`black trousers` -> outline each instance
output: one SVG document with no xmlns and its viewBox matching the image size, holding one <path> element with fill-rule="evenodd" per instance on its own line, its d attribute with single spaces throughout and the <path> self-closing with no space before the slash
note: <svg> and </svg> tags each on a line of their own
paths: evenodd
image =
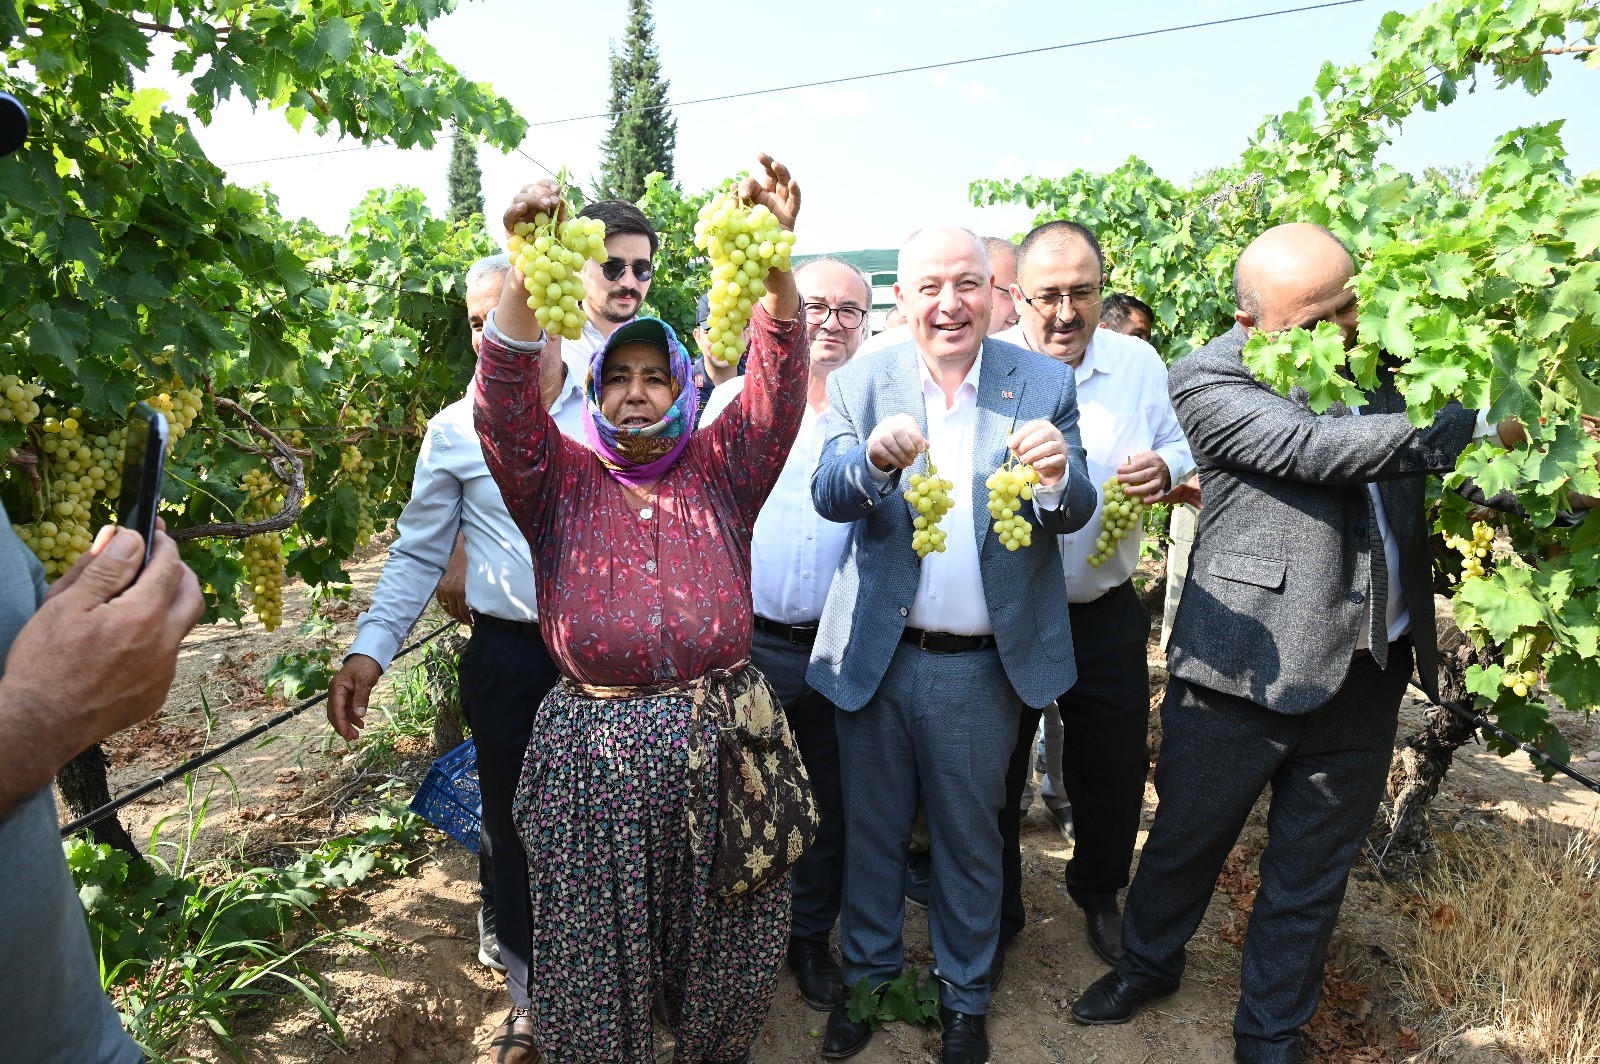
<svg viewBox="0 0 1600 1064">
<path fill-rule="evenodd" d="M 1073 810 L 1074 850 L 1066 870 L 1066 886 L 1073 900 L 1087 912 L 1115 911 L 1118 892 L 1128 885 L 1149 766 L 1147 740 L 1150 695 L 1146 649 L 1151 623 L 1148 612 L 1130 580 L 1088 603 L 1068 605 L 1078 676 L 1075 685 L 1057 700 L 1063 724 L 1063 781 Z M 1005 887 L 1002 903 L 1002 938 L 1012 937 L 1024 927 L 1025 911 L 1022 899 L 1020 845 L 1021 798 L 1031 765 L 1039 713 L 1025 714 L 1008 771 L 1008 801 L 1001 823 L 1004 840 Z"/>
<path fill-rule="evenodd" d="M 845 822 L 835 705 L 804 682 L 812 648 L 757 629 L 753 634 L 751 660 L 777 692 L 811 782 L 820 820 L 815 840 L 792 869 L 792 937 L 802 941 L 827 942 L 841 909 L 844 866 Z"/>
<path fill-rule="evenodd" d="M 1344 684 L 1331 700 L 1307 715 L 1280 714 L 1241 698 L 1173 679 L 1162 708 L 1163 740 L 1155 777 L 1160 803 L 1127 899 L 1123 936 L 1126 957 L 1117 970 L 1128 983 L 1148 990 L 1175 987 L 1184 971 L 1186 946 L 1203 917 L 1222 866 L 1259 796 L 1270 786 L 1269 841 L 1260 858 L 1260 883 L 1246 935 L 1234 1032 L 1239 1047 L 1253 1061 L 1294 1064 L 1300 1060 L 1300 1027 L 1311 1019 L 1320 997 L 1326 953 L 1351 870 L 1382 799 L 1395 739 L 1399 703 L 1414 663 L 1409 639 L 1390 644 L 1386 669 L 1365 652 L 1356 653 Z"/>
<path fill-rule="evenodd" d="M 482 801 L 480 880 L 489 888 L 484 900 L 493 904 L 507 990 L 515 1007 L 529 1006 L 528 968 L 531 941 L 527 860 L 511 815 L 532 727 L 539 704 L 561 676 L 541 637 L 533 634 L 521 634 L 479 618 L 460 662 L 460 687 L 463 709 L 473 733 Z"/>
</svg>

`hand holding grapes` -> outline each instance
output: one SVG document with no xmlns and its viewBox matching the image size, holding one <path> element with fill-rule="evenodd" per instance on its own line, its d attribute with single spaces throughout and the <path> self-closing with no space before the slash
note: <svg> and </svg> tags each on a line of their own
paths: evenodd
<svg viewBox="0 0 1600 1064">
<path fill-rule="evenodd" d="M 566 220 L 560 212 L 563 204 L 560 187 L 553 179 L 545 178 L 523 187 L 513 198 L 512 202 L 503 213 L 502 221 L 507 237 L 514 234 L 516 224 L 520 222 L 531 222 L 540 212 L 556 216 L 558 222 Z"/>
<path fill-rule="evenodd" d="M 914 418 L 906 414 L 895 414 L 885 419 L 872 431 L 867 442 L 867 458 L 880 471 L 888 472 L 905 469 L 914 463 L 920 454 L 927 450 L 928 445 Z"/>
<path fill-rule="evenodd" d="M 793 232 L 801 201 L 800 189 L 785 165 L 762 153 L 757 157 L 765 172 L 765 178 L 747 177 L 741 182 L 737 190 L 740 198 L 751 205 L 760 204 L 766 206 L 773 214 L 783 229 Z"/>
<path fill-rule="evenodd" d="M 1067 450 L 1063 433 L 1051 422 L 1044 419 L 1035 419 L 1020 426 L 1007 440 L 1007 446 L 1017 457 L 1019 463 L 1032 466 L 1039 476 L 1039 482 L 1045 486 L 1055 486 L 1065 477 L 1067 468 Z"/>
<path fill-rule="evenodd" d="M 1117 471 L 1117 479 L 1122 483 L 1127 494 L 1149 502 L 1166 492 L 1171 488 L 1171 474 L 1163 458 L 1153 450 L 1133 454 Z"/>
</svg>

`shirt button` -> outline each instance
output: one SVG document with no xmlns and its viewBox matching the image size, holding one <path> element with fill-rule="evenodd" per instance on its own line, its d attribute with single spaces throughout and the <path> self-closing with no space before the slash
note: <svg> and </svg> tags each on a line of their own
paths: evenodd
<svg viewBox="0 0 1600 1064">
<path fill-rule="evenodd" d="M 649 614 L 648 623 L 654 625 L 660 625 L 662 621 L 662 616 L 658 613 Z"/>
<path fill-rule="evenodd" d="M 906 617 L 909 613 L 909 609 L 905 607 L 901 607 L 899 612 L 902 617 Z"/>
<path fill-rule="evenodd" d="M 656 572 L 657 564 L 653 559 L 646 562 L 644 567 L 647 572 L 652 573 Z"/>
<path fill-rule="evenodd" d="M 1347 599 L 1352 603 L 1357 604 L 1362 604 L 1365 600 L 1365 594 L 1359 590 L 1350 592 Z"/>
<path fill-rule="evenodd" d="M 812 574 L 808 571 L 802 573 L 803 578 L 810 579 Z"/>
</svg>

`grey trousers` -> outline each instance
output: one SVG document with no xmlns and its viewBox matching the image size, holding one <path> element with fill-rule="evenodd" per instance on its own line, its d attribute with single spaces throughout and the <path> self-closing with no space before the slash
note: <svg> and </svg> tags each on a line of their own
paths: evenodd
<svg viewBox="0 0 1600 1064">
<path fill-rule="evenodd" d="M 1161 801 L 1127 897 L 1123 931 L 1124 958 L 1117 971 L 1133 986 L 1156 991 L 1176 986 L 1184 971 L 1186 945 L 1202 919 L 1224 861 L 1236 841 L 1259 795 L 1270 786 L 1269 841 L 1260 858 L 1260 881 L 1245 941 L 1234 1039 L 1251 1060 L 1271 1064 L 1296 1064 L 1300 1059 L 1300 1028 L 1311 1019 L 1319 1000 L 1327 950 L 1351 870 L 1381 801 L 1393 748 L 1400 699 L 1414 664 L 1410 643 L 1405 639 L 1390 645 L 1387 668 L 1380 669 L 1369 653 L 1356 653 L 1344 684 L 1329 702 L 1307 715 L 1280 714 L 1235 696 L 1173 680 L 1162 709 L 1163 739 L 1154 780 Z"/>
<path fill-rule="evenodd" d="M 987 1013 L 990 996 L 988 972 L 999 939 L 1002 884 L 1000 813 L 1006 798 L 1006 774 L 1023 710 L 994 649 L 952 654 L 935 654 L 901 643 L 875 696 L 859 712 L 838 712 L 837 720 L 847 825 L 844 901 L 841 917 L 841 950 L 848 984 L 865 978 L 875 985 L 895 978 L 903 970 L 904 870 L 919 793 L 926 805 L 933 877 L 929 911 L 930 935 L 945 1006 L 974 1016 Z"/>
</svg>

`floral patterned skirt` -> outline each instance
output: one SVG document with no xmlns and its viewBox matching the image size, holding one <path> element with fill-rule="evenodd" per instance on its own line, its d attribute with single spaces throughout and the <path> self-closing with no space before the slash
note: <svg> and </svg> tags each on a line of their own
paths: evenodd
<svg viewBox="0 0 1600 1064">
<path fill-rule="evenodd" d="M 716 759 L 696 771 L 705 777 L 692 789 L 688 729 L 704 727 L 706 748 L 714 749 L 715 728 L 693 718 L 689 697 L 680 693 L 616 699 L 591 698 L 559 684 L 538 708 L 513 814 L 528 857 L 531 903 L 530 995 L 545 1059 L 563 1064 L 653 1064 L 651 1005 L 660 992 L 677 1038 L 677 1064 L 732 1064 L 741 1060 L 762 1028 L 784 958 L 790 915 L 790 894 L 786 878 L 738 899 L 721 899 L 709 888 L 716 827 L 697 847 L 690 842 L 689 794 L 716 795 Z"/>
</svg>

